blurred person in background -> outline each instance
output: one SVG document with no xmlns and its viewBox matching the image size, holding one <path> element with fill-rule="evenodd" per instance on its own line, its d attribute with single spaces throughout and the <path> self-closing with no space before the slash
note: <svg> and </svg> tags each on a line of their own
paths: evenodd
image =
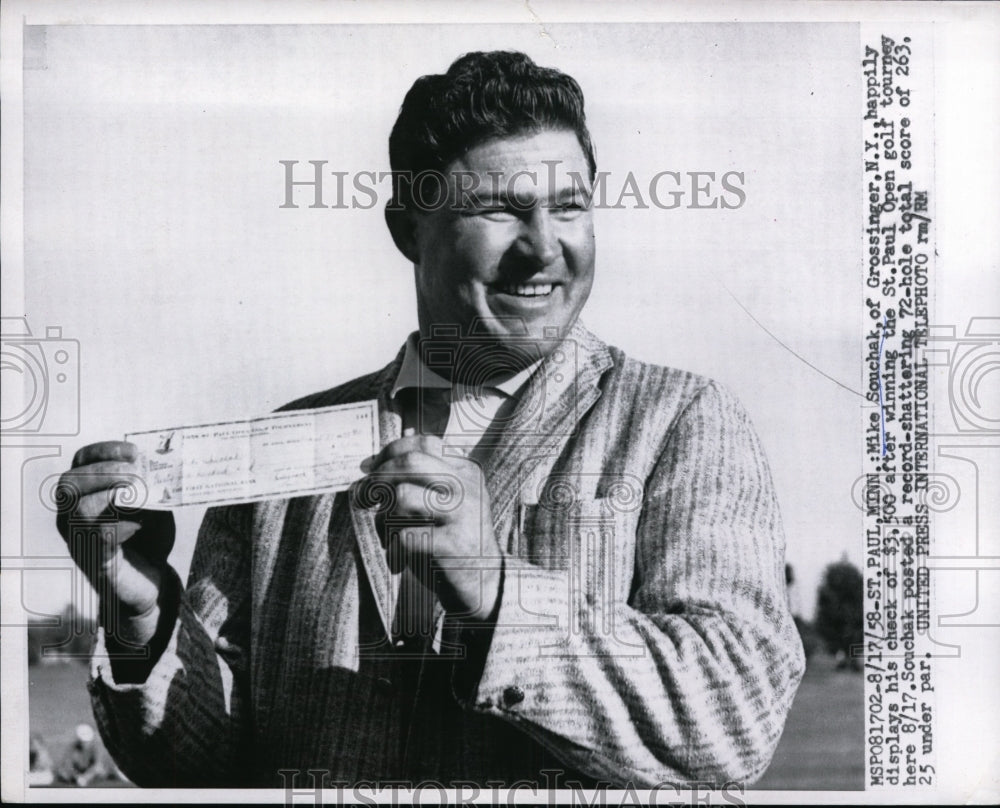
<svg viewBox="0 0 1000 808">
<path fill-rule="evenodd" d="M 49 753 L 42 735 L 36 732 L 31 734 L 29 753 L 29 770 L 28 783 L 32 786 L 43 786 L 50 785 L 54 782 L 55 776 L 53 770 L 52 758 Z"/>
<path fill-rule="evenodd" d="M 58 767 L 56 775 L 59 782 L 83 787 L 104 776 L 105 769 L 101 761 L 100 751 L 94 728 L 88 724 L 81 724 L 76 727 L 73 741 L 65 753 Z"/>
</svg>

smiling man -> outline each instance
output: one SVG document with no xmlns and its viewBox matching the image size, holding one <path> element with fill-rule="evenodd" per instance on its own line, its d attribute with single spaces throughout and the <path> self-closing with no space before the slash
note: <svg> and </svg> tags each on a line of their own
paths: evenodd
<svg viewBox="0 0 1000 808">
<path fill-rule="evenodd" d="M 580 184 L 581 178 L 592 179 L 592 170 L 577 134 L 571 129 L 540 129 L 502 138 L 494 137 L 457 155 L 441 175 L 443 204 L 423 207 L 413 198 L 405 209 L 390 205 L 386 216 L 398 248 L 414 263 L 421 334 L 429 334 L 435 325 L 458 324 L 465 332 L 475 323 L 482 341 L 490 343 L 500 368 L 522 351 L 525 344 L 544 345 L 546 330 L 565 334 L 575 321 L 591 290 L 595 256 L 593 215 Z"/>
<path fill-rule="evenodd" d="M 577 319 L 591 290 L 595 261 L 594 220 L 587 193 L 597 168 L 576 81 L 514 52 L 464 55 L 443 75 L 423 76 L 408 93 L 389 141 L 396 195 L 385 211 L 392 238 L 415 271 L 419 327 L 392 362 L 375 373 L 287 405 L 293 409 L 377 399 L 382 447 L 351 491 L 212 509 L 204 519 L 186 587 L 167 562 L 174 531 L 171 518 L 150 513 L 120 524 L 106 545 L 68 538 L 75 558 L 101 592 L 104 633 L 95 655 L 91 691 L 101 734 L 126 775 L 145 785 L 278 785 L 346 782 L 660 785 L 754 780 L 765 771 L 803 670 L 801 645 L 785 601 L 782 529 L 767 464 L 742 407 L 722 387 L 698 375 L 637 362 L 590 334 Z M 103 443 L 82 448 L 62 483 L 80 493 L 74 519 L 103 518 L 115 484 L 136 471 L 131 444 Z M 138 644 L 144 659 L 122 653 Z"/>
</svg>

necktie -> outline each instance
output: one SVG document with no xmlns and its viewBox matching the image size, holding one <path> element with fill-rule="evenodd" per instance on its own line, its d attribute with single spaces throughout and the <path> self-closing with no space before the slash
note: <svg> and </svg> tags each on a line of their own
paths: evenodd
<svg viewBox="0 0 1000 808">
<path fill-rule="evenodd" d="M 401 405 L 402 425 L 404 429 L 414 429 L 418 434 L 443 436 L 448 423 L 450 412 L 450 389 L 441 387 L 428 387 L 420 388 L 412 387 L 401 390 L 397 396 Z"/>
<path fill-rule="evenodd" d="M 393 623 L 393 635 L 399 650 L 404 656 L 415 655 L 417 660 L 424 654 L 430 652 L 435 626 L 435 617 L 438 609 L 435 595 L 417 581 L 419 576 L 429 580 L 430 570 L 416 571 L 409 568 L 403 571 L 399 584 L 398 603 Z M 442 387 L 403 388 L 397 395 L 401 405 L 402 425 L 404 429 L 413 429 L 420 434 L 442 437 L 446 429 L 450 413 L 450 389 Z M 419 665 L 406 673 L 403 677 L 410 689 L 415 688 Z M 421 531 L 431 531 L 425 524 L 411 527 Z"/>
<path fill-rule="evenodd" d="M 442 438 L 449 422 L 451 398 L 451 390 L 447 388 L 422 388 L 418 391 L 420 420 L 417 429 L 423 434 L 434 435 Z"/>
</svg>

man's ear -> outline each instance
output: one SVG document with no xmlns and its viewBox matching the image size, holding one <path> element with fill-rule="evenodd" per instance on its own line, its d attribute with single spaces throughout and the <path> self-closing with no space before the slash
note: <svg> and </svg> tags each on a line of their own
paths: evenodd
<svg viewBox="0 0 1000 808">
<path fill-rule="evenodd" d="M 395 244 L 402 254 L 412 263 L 419 263 L 416 242 L 416 224 L 413 214 L 408 210 L 390 201 L 386 206 L 384 212 L 385 220 Z"/>
</svg>

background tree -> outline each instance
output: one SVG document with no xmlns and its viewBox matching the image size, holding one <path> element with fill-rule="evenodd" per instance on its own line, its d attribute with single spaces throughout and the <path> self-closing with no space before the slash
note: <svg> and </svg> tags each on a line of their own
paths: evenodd
<svg viewBox="0 0 1000 808">
<path fill-rule="evenodd" d="M 860 656 L 863 640 L 863 576 L 859 569 L 845 559 L 827 566 L 818 594 L 818 602 L 815 623 L 815 629 L 831 654 L 842 655 L 841 664 L 860 670 Z"/>
<path fill-rule="evenodd" d="M 96 621 L 79 612 L 71 602 L 65 606 L 55 624 L 50 620 L 41 620 L 31 619 L 27 628 L 29 665 L 37 664 L 45 657 L 70 657 L 85 663 L 90 654 L 97 631 Z"/>
</svg>

